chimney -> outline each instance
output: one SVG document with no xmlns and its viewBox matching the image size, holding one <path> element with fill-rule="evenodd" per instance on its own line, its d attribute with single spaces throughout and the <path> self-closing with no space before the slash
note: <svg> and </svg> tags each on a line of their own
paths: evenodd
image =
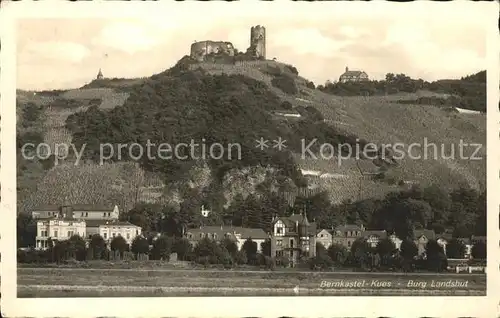
<svg viewBox="0 0 500 318">
<path fill-rule="evenodd" d="M 345 71 L 348 72 L 349 70 L 347 66 L 346 65 Z"/>
</svg>

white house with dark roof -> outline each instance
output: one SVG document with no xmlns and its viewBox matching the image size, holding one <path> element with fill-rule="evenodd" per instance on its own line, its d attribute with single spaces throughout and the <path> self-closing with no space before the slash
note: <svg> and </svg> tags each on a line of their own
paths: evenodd
<svg viewBox="0 0 500 318">
<path fill-rule="evenodd" d="M 75 205 L 63 205 L 59 206 L 55 205 L 48 205 L 37 208 L 32 211 L 32 215 L 33 219 L 46 219 L 59 216 L 66 217 L 72 217 L 76 219 L 93 220 L 118 220 L 119 216 L 119 209 L 117 205 L 111 205 L 107 206 L 103 205 L 79 204 Z"/>
<path fill-rule="evenodd" d="M 235 242 L 240 250 L 246 240 L 250 238 L 253 242 L 257 243 L 257 250 L 261 251 L 261 244 L 270 237 L 265 231 L 259 228 L 250 228 L 227 226 L 203 226 L 199 228 L 188 229 L 185 233 L 185 237 L 194 245 L 204 238 L 209 238 L 218 241 L 220 241 L 227 237 L 235 241 Z"/>
<path fill-rule="evenodd" d="M 70 238 L 75 235 L 79 235 L 80 237 L 85 238 L 86 234 L 86 225 L 84 220 L 79 220 L 71 218 L 63 217 L 55 217 L 47 219 L 41 219 L 37 221 L 36 249 L 46 249 L 50 246 L 48 243 L 49 239 L 56 241 L 61 241 L 66 240 Z"/>
<path fill-rule="evenodd" d="M 369 79 L 367 74 L 363 71 L 355 70 L 350 70 L 347 66 L 344 73 L 339 77 L 339 82 L 344 83 L 349 82 L 353 82 L 368 81 Z"/>
<path fill-rule="evenodd" d="M 86 228 L 87 238 L 91 238 L 92 235 L 98 234 L 104 239 L 106 243 L 110 243 L 115 237 L 120 236 L 124 238 L 126 242 L 130 245 L 135 238 L 142 235 L 142 228 L 131 223 L 126 221 L 110 220 L 86 220 Z"/>
</svg>

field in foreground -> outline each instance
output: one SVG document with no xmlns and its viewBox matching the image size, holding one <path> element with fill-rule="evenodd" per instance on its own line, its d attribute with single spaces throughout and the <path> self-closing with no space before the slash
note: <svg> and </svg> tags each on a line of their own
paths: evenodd
<svg viewBox="0 0 500 318">
<path fill-rule="evenodd" d="M 158 270 L 55 268 L 18 268 L 18 297 L 151 297 L 174 296 L 292 296 L 375 295 L 456 296 L 462 295 L 477 296 L 486 295 L 486 276 L 482 274 L 448 274 L 414 273 L 410 274 L 394 273 L 315 272 L 277 271 L 191 270 Z M 437 286 L 447 282 L 448 286 Z M 455 283 L 456 287 L 449 286 L 450 283 Z"/>
</svg>

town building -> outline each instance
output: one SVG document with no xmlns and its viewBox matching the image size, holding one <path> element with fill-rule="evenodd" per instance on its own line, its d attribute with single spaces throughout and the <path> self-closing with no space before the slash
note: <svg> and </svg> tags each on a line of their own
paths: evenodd
<svg viewBox="0 0 500 318">
<path fill-rule="evenodd" d="M 414 242 L 416 246 L 418 251 L 418 255 L 425 255 L 427 243 L 432 240 L 435 240 L 436 236 L 434 230 L 421 229 L 419 230 L 414 230 Z"/>
<path fill-rule="evenodd" d="M 48 238 L 59 241 L 68 239 L 74 235 L 78 235 L 85 239 L 90 239 L 92 235 L 97 234 L 101 235 L 108 244 L 115 236 L 122 236 L 128 244 L 131 244 L 135 237 L 142 235 L 142 228 L 128 222 L 119 221 L 119 211 L 118 206 L 80 205 L 71 205 L 53 206 L 43 206 L 32 211 L 32 216 L 37 222 L 37 227 L 36 248 L 48 248 Z"/>
<path fill-rule="evenodd" d="M 93 235 L 98 234 L 104 239 L 106 243 L 110 243 L 115 237 L 120 236 L 124 238 L 126 242 L 130 245 L 136 237 L 142 235 L 142 228 L 131 223 L 126 221 L 110 220 L 86 220 L 86 230 L 87 238 L 90 239 Z"/>
<path fill-rule="evenodd" d="M 257 251 L 260 252 L 262 243 L 270 236 L 263 230 L 259 228 L 250 228 L 227 226 L 200 226 L 202 227 L 185 230 L 185 236 L 190 242 L 194 246 L 200 241 L 205 238 L 209 238 L 218 241 L 228 238 L 232 239 L 237 244 L 239 251 L 247 239 L 250 239 L 257 244 Z"/>
<path fill-rule="evenodd" d="M 360 71 L 356 70 L 356 71 L 349 70 L 347 66 L 344 73 L 339 77 L 339 82 L 343 83 L 352 82 L 356 82 L 367 81 L 369 80 L 368 75 L 364 71 Z"/>
<path fill-rule="evenodd" d="M 61 241 L 66 240 L 70 238 L 75 235 L 78 235 L 83 238 L 86 236 L 86 225 L 84 220 L 76 220 L 72 218 L 62 217 L 56 217 L 58 216 L 48 219 L 38 220 L 37 223 L 36 249 L 47 249 L 49 246 L 49 238 L 54 241 Z"/>
<path fill-rule="evenodd" d="M 274 217 L 272 223 L 273 231 L 271 241 L 271 257 L 285 257 L 289 259 L 293 267 L 302 256 L 307 257 L 314 257 L 316 254 L 316 222 L 309 222 L 305 214 L 294 215 L 287 217 Z"/>
<path fill-rule="evenodd" d="M 366 231 L 362 232 L 362 234 L 368 244 L 373 248 L 374 248 L 378 245 L 380 241 L 387 238 L 387 232 L 384 230 L 368 230 L 370 231 Z"/>
<path fill-rule="evenodd" d="M 354 241 L 363 237 L 363 233 L 365 229 L 363 225 L 346 224 L 338 227 L 333 230 L 333 243 L 341 245 L 348 249 L 350 249 Z"/>
<path fill-rule="evenodd" d="M 315 232 L 317 232 L 316 237 L 316 242 L 319 243 L 321 243 L 327 250 L 333 243 L 333 235 L 326 229 L 319 229 Z"/>
<path fill-rule="evenodd" d="M 100 68 L 97 76 L 96 79 L 99 80 L 103 79 L 104 77 L 103 78 L 103 74 L 101 70 Z"/>
<path fill-rule="evenodd" d="M 32 215 L 33 219 L 46 219 L 56 217 L 71 217 L 76 219 L 93 220 L 119 220 L 119 210 L 117 205 L 111 206 L 113 205 L 108 206 L 84 204 L 82 205 L 61 205 L 63 206 L 49 205 L 43 206 L 32 211 Z"/>
</svg>

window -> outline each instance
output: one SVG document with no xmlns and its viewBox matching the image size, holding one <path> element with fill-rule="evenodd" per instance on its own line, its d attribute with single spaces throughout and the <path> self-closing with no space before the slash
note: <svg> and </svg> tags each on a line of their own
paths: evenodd
<svg viewBox="0 0 500 318">
<path fill-rule="evenodd" d="M 48 235 L 47 231 L 46 230 L 42 230 L 44 231 L 41 231 L 41 236 L 43 237 L 47 237 Z"/>
<path fill-rule="evenodd" d="M 320 234 L 320 237 L 323 238 L 324 236 L 324 234 Z"/>
<path fill-rule="evenodd" d="M 54 232 L 54 237 L 58 238 L 56 237 L 58 237 L 58 232 L 56 229 Z"/>
<path fill-rule="evenodd" d="M 103 233 L 103 238 L 106 239 L 107 239 L 107 233 Z"/>
<path fill-rule="evenodd" d="M 216 233 L 213 233 L 212 236 L 213 239 L 216 239 L 217 235 Z"/>
<path fill-rule="evenodd" d="M 200 233 L 200 238 L 203 238 L 203 233 Z"/>
<path fill-rule="evenodd" d="M 348 247 L 352 246 L 351 245 L 351 241 L 346 242 L 348 243 Z"/>
<path fill-rule="evenodd" d="M 73 231 L 68 231 L 67 236 L 68 237 L 74 236 L 73 235 Z"/>
<path fill-rule="evenodd" d="M 106 213 L 104 211 L 103 216 L 104 217 L 106 217 Z"/>
<path fill-rule="evenodd" d="M 283 251 L 281 250 L 277 251 L 276 252 L 276 256 L 278 257 L 282 257 L 283 255 Z"/>
<path fill-rule="evenodd" d="M 84 215 L 84 212 L 81 212 L 81 217 L 85 216 Z"/>
<path fill-rule="evenodd" d="M 113 232 L 112 235 L 113 239 L 116 235 L 116 233 Z"/>
<path fill-rule="evenodd" d="M 277 227 L 276 231 L 277 229 L 277 234 L 283 234 L 283 228 L 281 227 Z"/>
<path fill-rule="evenodd" d="M 277 240 L 276 245 L 278 246 L 282 246 L 283 241 L 281 240 Z"/>
<path fill-rule="evenodd" d="M 90 240 L 92 236 L 92 234 L 89 234 L 88 237 Z"/>
<path fill-rule="evenodd" d="M 292 239 L 290 239 L 290 247 L 293 248 L 294 248 L 294 240 Z"/>
<path fill-rule="evenodd" d="M 88 217 L 88 212 L 85 212 L 85 216 Z"/>
<path fill-rule="evenodd" d="M 127 240 L 128 239 L 130 239 L 130 234 L 128 232 L 126 235 Z"/>
</svg>

